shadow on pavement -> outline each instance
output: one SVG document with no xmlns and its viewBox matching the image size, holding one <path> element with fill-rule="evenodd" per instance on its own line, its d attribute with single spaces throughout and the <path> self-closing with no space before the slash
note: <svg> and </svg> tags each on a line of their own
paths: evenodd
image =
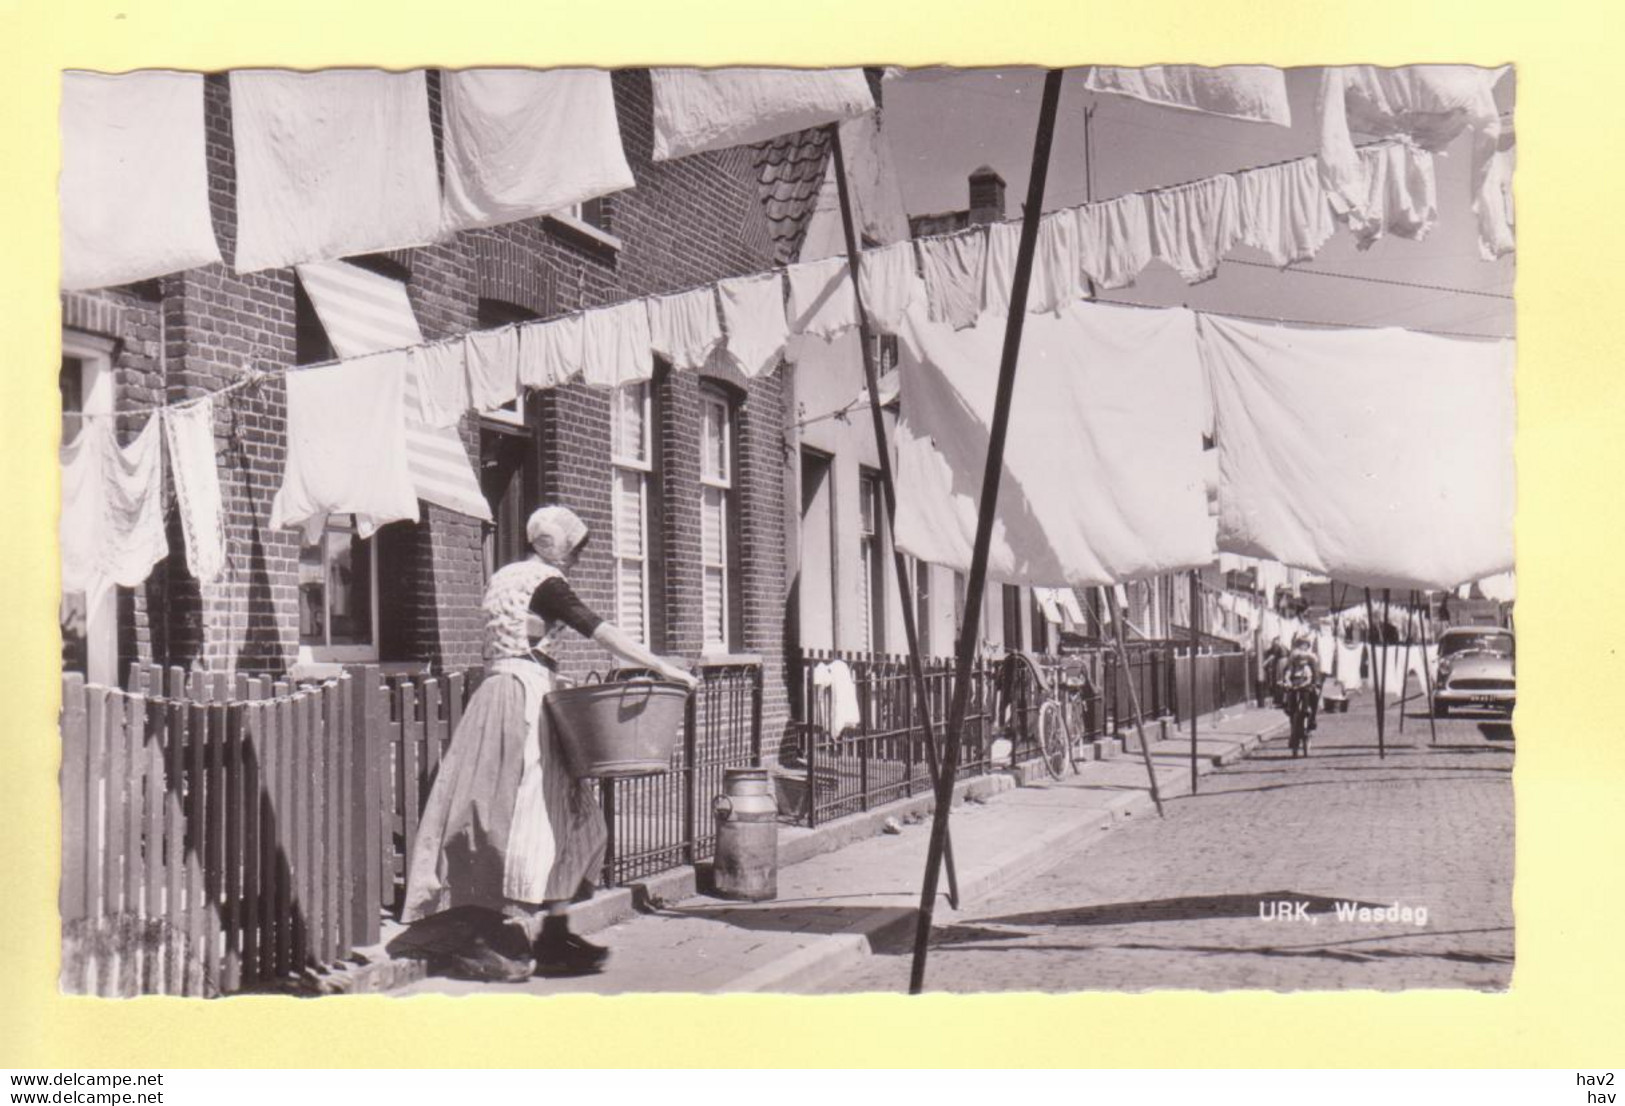
<svg viewBox="0 0 1625 1106">
<path fill-rule="evenodd" d="M 1480 732 L 1486 740 L 1492 741 L 1509 742 L 1515 741 L 1513 727 L 1509 722 L 1482 722 L 1477 726 Z"/>
<path fill-rule="evenodd" d="M 1194 896 L 1066 908 L 980 918 L 975 924 L 948 926 L 940 930 L 939 943 L 955 943 L 955 931 L 969 931 L 956 940 L 1006 939 L 1012 936 L 1011 932 L 991 930 L 986 926 L 1034 927 L 1073 926 L 1107 926 L 1156 922 L 1242 918 L 1289 917 L 1299 908 L 1310 914 L 1330 914 L 1337 903 L 1378 908 L 1389 904 L 1368 903 L 1352 899 L 1336 899 L 1284 890 L 1280 891 Z"/>
<path fill-rule="evenodd" d="M 820 935 L 834 934 L 882 915 L 892 915 L 907 909 L 902 907 L 827 906 L 785 908 L 780 904 L 768 902 L 757 906 L 738 906 L 724 905 L 665 910 L 658 912 L 660 916 L 676 919 L 695 919 L 723 923 L 745 930 L 759 932 L 793 932 Z"/>
</svg>

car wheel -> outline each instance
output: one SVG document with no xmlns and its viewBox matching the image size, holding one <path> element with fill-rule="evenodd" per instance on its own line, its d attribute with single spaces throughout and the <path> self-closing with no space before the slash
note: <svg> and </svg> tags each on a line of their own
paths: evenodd
<svg viewBox="0 0 1625 1106">
<path fill-rule="evenodd" d="M 1449 715 L 1449 706 L 1436 698 L 1432 703 L 1432 713 L 1437 718 L 1447 718 Z"/>
</svg>

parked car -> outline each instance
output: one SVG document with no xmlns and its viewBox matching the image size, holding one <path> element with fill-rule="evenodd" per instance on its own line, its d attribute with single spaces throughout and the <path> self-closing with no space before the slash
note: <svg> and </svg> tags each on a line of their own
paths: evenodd
<svg viewBox="0 0 1625 1106">
<path fill-rule="evenodd" d="M 1438 641 L 1439 656 L 1432 703 L 1434 714 L 1443 716 L 1456 707 L 1503 710 L 1510 714 L 1515 704 L 1515 640 L 1512 630 L 1496 627 L 1458 626 L 1442 631 Z"/>
</svg>

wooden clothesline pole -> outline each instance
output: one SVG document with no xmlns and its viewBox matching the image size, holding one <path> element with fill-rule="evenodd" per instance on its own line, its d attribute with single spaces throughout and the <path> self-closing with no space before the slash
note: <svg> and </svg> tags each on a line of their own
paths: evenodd
<svg viewBox="0 0 1625 1106">
<path fill-rule="evenodd" d="M 1436 744 L 1437 736 L 1433 692 L 1434 692 L 1432 666 L 1429 659 L 1428 650 L 1430 642 L 1429 625 L 1431 618 L 1432 607 L 1429 601 L 1425 615 L 1421 621 L 1422 645 L 1422 662 L 1424 689 L 1426 696 L 1426 706 L 1430 729 L 1430 744 Z M 1413 606 L 1420 601 L 1418 597 L 1421 593 L 1413 591 Z"/>
<path fill-rule="evenodd" d="M 1149 790 L 1159 817 L 1165 816 L 1157 780 L 1143 722 L 1143 715 L 1136 685 L 1130 668 L 1126 647 L 1126 616 L 1117 603 L 1115 591 L 1111 585 L 1101 588 L 1113 625 L 1113 639 L 1119 662 L 1119 670 L 1126 679 L 1143 763 L 1147 773 Z"/>
<path fill-rule="evenodd" d="M 832 146 L 836 182 L 850 273 L 859 324 L 861 352 L 873 432 L 878 456 L 887 525 L 891 540 L 894 571 L 902 609 L 910 676 L 921 721 L 930 778 L 934 788 L 940 785 L 941 773 L 937 740 L 930 712 L 930 698 L 924 675 L 914 605 L 908 600 L 909 584 L 906 560 L 896 544 L 896 491 L 889 444 L 879 394 L 878 372 L 875 365 L 873 334 L 863 296 L 860 274 L 860 252 L 838 124 L 830 124 L 827 129 Z M 944 837 L 943 854 L 950 907 L 959 908 L 959 892 L 950 836 Z"/>
<path fill-rule="evenodd" d="M 1189 762 L 1191 793 L 1196 795 L 1198 788 L 1198 712 L 1197 708 L 1198 686 L 1197 676 L 1199 643 L 1198 610 L 1200 599 L 1199 580 L 1197 570 L 1190 571 L 1190 631 L 1191 651 L 1190 684 L 1190 751 Z"/>
<path fill-rule="evenodd" d="M 955 676 L 944 757 L 936 790 L 936 802 L 921 895 L 910 980 L 910 994 L 922 991 L 936 897 L 939 868 L 947 841 L 953 784 L 959 764 L 962 730 L 969 699 L 970 673 L 976 650 L 994 518 L 996 513 L 1016 370 L 1019 356 L 1062 79 L 1061 69 L 1046 72 L 1007 320 L 980 497 L 980 507 L 967 586 L 965 618 L 957 645 Z"/>
</svg>

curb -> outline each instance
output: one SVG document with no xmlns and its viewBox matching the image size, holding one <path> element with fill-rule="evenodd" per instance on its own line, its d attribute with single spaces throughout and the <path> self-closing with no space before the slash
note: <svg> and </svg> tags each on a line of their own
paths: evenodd
<svg viewBox="0 0 1625 1106">
<path fill-rule="evenodd" d="M 834 934 L 828 935 L 747 974 L 722 989 L 727 993 L 804 990 L 913 935 L 916 912 L 913 908 L 895 908 Z M 969 870 L 959 871 L 961 909 L 1048 866 L 1059 851 L 1080 851 L 1105 838 L 1104 832 L 1125 820 L 1155 809 L 1149 792 L 1137 790 L 1106 800 L 1104 811 L 1091 811 Z M 1236 748 L 1226 753 L 1199 758 L 1206 775 L 1223 764 L 1243 759 L 1265 742 L 1286 731 L 1285 724 L 1277 724 L 1251 735 L 1235 734 Z M 1188 793 L 1188 786 L 1175 783 L 1163 789 L 1164 800 Z"/>
<path fill-rule="evenodd" d="M 818 937 L 806 945 L 739 977 L 719 990 L 726 993 L 770 992 L 810 987 L 913 935 L 917 910 L 911 906 L 885 909 L 836 933 Z M 1080 813 L 1001 855 L 958 873 L 962 909 L 1047 867 L 1059 851 L 1079 851 L 1104 838 L 1107 831 L 1123 821 L 1155 810 L 1149 791 L 1134 790 L 1107 799 L 1103 807 Z M 590 901 L 569 907 L 574 931 L 588 935 L 700 893 L 702 867 L 684 867 L 601 892 Z M 930 791 L 861 813 L 842 817 L 812 829 L 782 827 L 778 861 L 787 867 L 880 834 L 885 820 L 929 813 L 935 808 L 935 796 Z M 427 979 L 427 961 L 388 955 L 386 946 L 407 927 L 386 921 L 381 945 L 357 952 L 356 961 L 329 972 L 303 978 L 297 992 L 305 995 L 379 993 Z M 955 785 L 954 802 L 981 801 L 1029 784 L 1043 773 L 1037 764 L 1027 764 L 960 781 Z M 1226 734 L 1236 747 L 1198 758 L 1204 774 L 1247 757 L 1262 743 L 1287 731 L 1284 722 L 1252 734 Z M 1137 753 L 1132 737 L 1119 736 L 1094 742 L 1097 759 L 1117 760 Z M 1164 800 L 1186 794 L 1189 784 L 1175 780 L 1162 786 Z"/>
</svg>

